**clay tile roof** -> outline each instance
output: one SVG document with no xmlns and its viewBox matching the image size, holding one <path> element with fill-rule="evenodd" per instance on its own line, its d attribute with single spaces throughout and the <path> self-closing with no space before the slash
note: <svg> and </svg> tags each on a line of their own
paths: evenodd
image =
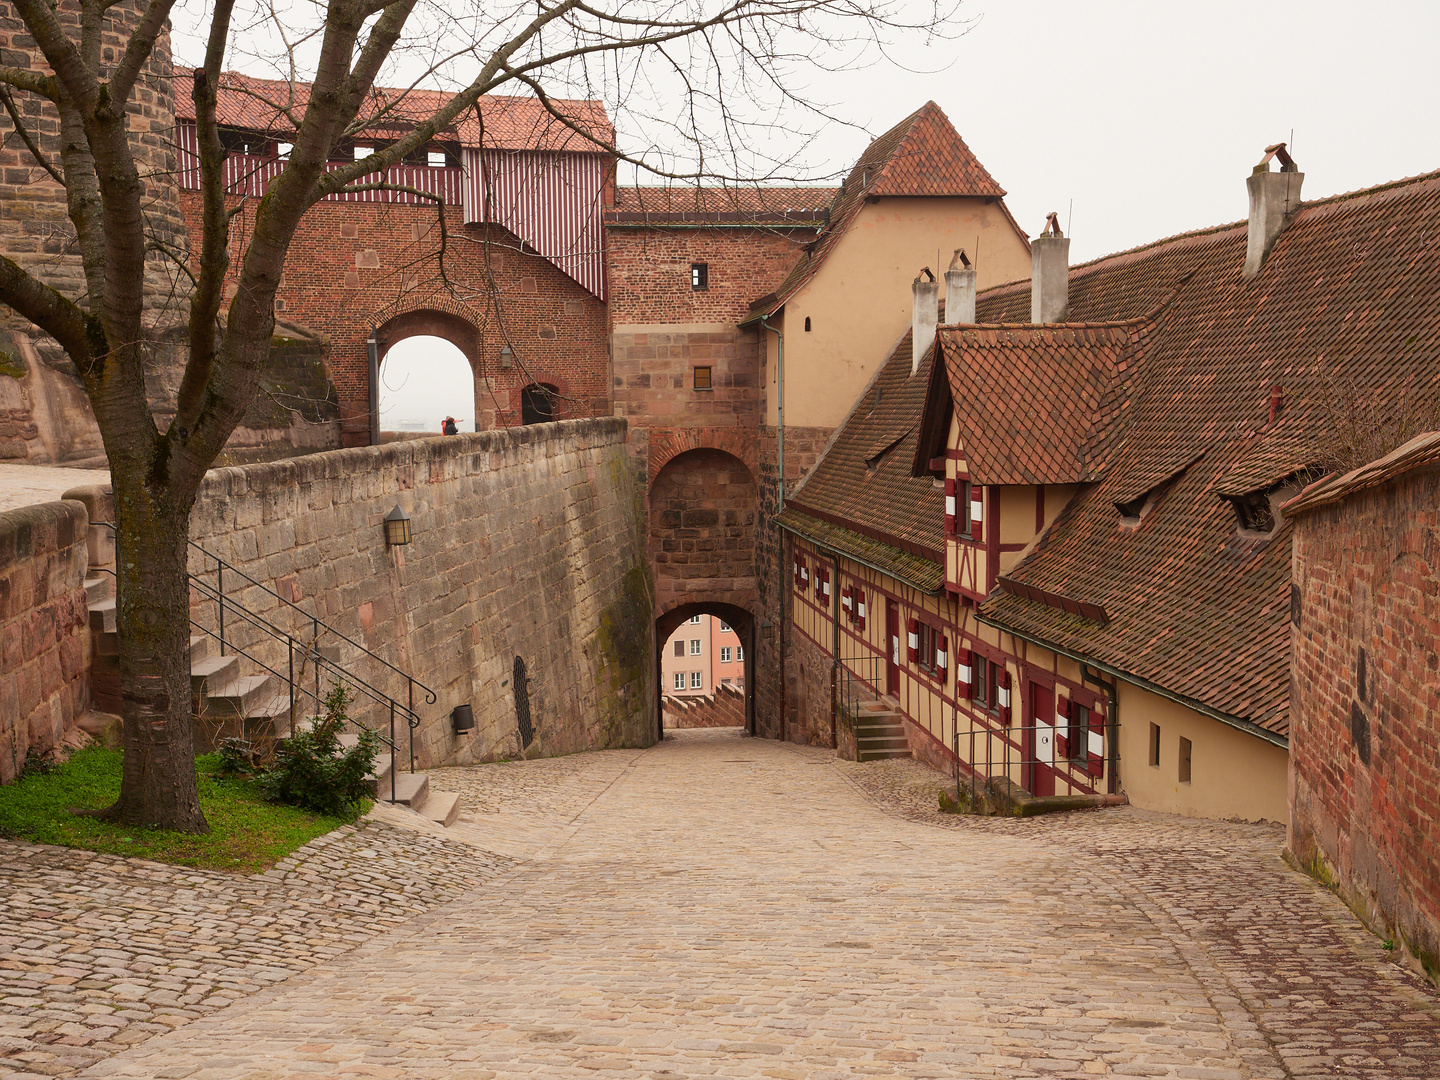
<svg viewBox="0 0 1440 1080">
<path fill-rule="evenodd" d="M 836 193 L 829 209 L 829 224 L 775 292 L 752 303 L 751 318 L 771 314 L 815 275 L 831 250 L 865 204 L 866 198 L 930 196 L 1001 198 L 1006 194 L 966 145 L 938 105 L 931 101 L 871 142 Z"/>
<path fill-rule="evenodd" d="M 979 484 L 1056 484 L 1097 480 L 1106 466 L 1106 452 L 1113 446 L 1128 398 L 1120 388 L 1134 377 L 1140 358 L 1144 321 L 1109 325 L 981 326 L 943 328 L 939 331 L 955 417 L 959 424 L 970 478 Z"/>
<path fill-rule="evenodd" d="M 603 148 L 580 134 L 548 112 L 536 98 L 519 96 L 488 96 L 479 100 L 479 117 L 474 109 L 467 111 L 445 135 L 471 147 L 483 145 L 489 149 L 600 152 Z M 309 83 L 259 79 L 233 72 L 223 73 L 217 104 L 217 120 L 223 126 L 265 132 L 281 138 L 294 132 L 309 100 Z M 434 90 L 375 88 L 360 117 L 373 121 L 361 135 L 392 137 L 433 114 L 451 98 L 450 94 Z M 614 131 L 601 101 L 551 99 L 551 103 L 562 116 L 602 143 L 613 143 Z M 184 88 L 175 95 L 177 120 L 195 120 L 194 103 Z"/>
<path fill-rule="evenodd" d="M 789 499 L 783 523 L 815 539 L 812 526 L 797 522 L 796 513 L 834 527 L 827 542 L 927 591 L 937 590 L 943 583 L 943 491 L 928 477 L 911 476 L 920 414 L 935 353 L 933 347 L 913 377 L 911 336 L 908 330 L 838 431 L 818 464 Z M 849 534 L 851 548 L 835 536 Z M 856 549 L 862 540 L 872 542 L 865 551 Z"/>
<path fill-rule="evenodd" d="M 1440 465 L 1440 431 L 1432 431 L 1418 436 L 1383 457 L 1343 474 L 1331 474 L 1305 488 L 1300 495 L 1285 504 L 1282 511 L 1287 515 L 1293 516 L 1340 502 L 1358 492 L 1383 485 L 1411 471 Z"/>
<path fill-rule="evenodd" d="M 767 187 L 755 185 L 731 187 L 621 187 L 617 189 L 614 209 L 606 212 L 605 221 L 611 225 L 724 225 L 795 226 L 820 229 L 828 218 L 828 208 L 837 190 L 833 187 Z"/>
<path fill-rule="evenodd" d="M 1103 627 L 1012 592 L 995 592 L 981 608 L 985 620 L 1127 673 L 1268 738 L 1288 735 L 1290 525 L 1283 521 L 1268 540 L 1239 532 L 1232 497 L 1265 491 L 1338 457 L 1346 415 L 1387 415 L 1404 407 L 1419 417 L 1440 407 L 1440 173 L 1305 204 L 1279 236 L 1258 275 L 1242 277 L 1247 227 L 1240 223 L 1180 236 L 1071 269 L 1068 319 L 1091 322 L 1136 319 L 1157 310 L 1143 343 L 1144 362 L 1130 391 L 1123 436 L 1102 475 L 1083 489 L 1010 576 L 1016 583 L 1092 603 L 1111 617 Z M 982 293 L 976 315 L 989 323 L 1029 318 L 1030 288 L 1027 282 Z M 1033 353 L 1037 396 L 1046 397 L 1071 377 L 1040 348 Z M 1137 527 L 1122 527 L 1116 506 L 1170 480 Z M 1316 505 L 1331 488 L 1311 488 L 1292 508 Z M 1273 387 L 1283 387 L 1279 416 L 1269 415 Z"/>
</svg>

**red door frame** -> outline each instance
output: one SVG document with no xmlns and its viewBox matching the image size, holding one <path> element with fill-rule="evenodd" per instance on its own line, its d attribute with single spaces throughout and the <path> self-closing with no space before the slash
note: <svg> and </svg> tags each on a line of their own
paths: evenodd
<svg viewBox="0 0 1440 1080">
<path fill-rule="evenodd" d="M 1055 769 L 1036 760 L 1036 726 L 1041 720 L 1052 725 L 1051 748 L 1053 756 L 1055 744 L 1053 726 L 1055 714 L 1054 689 L 1036 682 L 1028 682 L 1024 736 L 1022 740 L 1024 763 L 1022 769 L 1022 786 L 1034 796 L 1055 795 Z"/>
<path fill-rule="evenodd" d="M 899 608 L 895 601 L 886 598 L 886 693 L 898 698 L 900 687 L 900 670 L 899 666 L 900 632 Z"/>
</svg>

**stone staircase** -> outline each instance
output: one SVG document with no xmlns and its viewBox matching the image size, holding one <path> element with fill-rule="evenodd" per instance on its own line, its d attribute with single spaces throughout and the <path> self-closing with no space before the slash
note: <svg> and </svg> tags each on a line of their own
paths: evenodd
<svg viewBox="0 0 1440 1080">
<path fill-rule="evenodd" d="M 900 714 L 889 700 L 884 698 L 860 703 L 855 720 L 857 758 L 859 762 L 911 757 L 912 753 Z"/>
<path fill-rule="evenodd" d="M 233 653 L 222 656 L 212 650 L 214 639 L 201 633 L 190 637 L 191 680 L 197 752 L 212 752 L 226 737 L 287 739 L 291 734 L 289 683 L 269 673 L 247 674 L 248 659 Z M 118 647 L 113 575 L 99 571 L 85 578 L 92 644 L 91 697 L 95 708 L 111 713 L 120 713 Z M 431 791 L 427 774 L 403 772 L 392 775 L 389 747 L 383 744 L 369 779 L 376 800 L 395 801 L 448 828 L 459 815 L 459 794 Z M 348 732 L 340 736 L 340 743 L 348 748 L 358 744 L 359 734 Z M 297 728 L 310 722 L 308 718 L 297 723 Z"/>
</svg>

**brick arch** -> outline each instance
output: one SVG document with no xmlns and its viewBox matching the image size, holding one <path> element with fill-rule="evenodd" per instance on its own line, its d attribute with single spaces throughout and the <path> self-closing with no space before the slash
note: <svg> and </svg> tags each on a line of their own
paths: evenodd
<svg viewBox="0 0 1440 1080">
<path fill-rule="evenodd" d="M 481 328 L 484 322 L 480 314 L 467 305 L 443 293 L 418 293 L 412 292 L 371 313 L 369 320 L 376 330 L 381 359 L 391 347 L 403 340 L 417 336 L 432 336 L 441 338 L 456 346 L 464 354 L 474 370 L 479 360 Z"/>
<path fill-rule="evenodd" d="M 733 427 L 718 428 L 651 429 L 649 436 L 649 455 L 647 473 L 647 486 L 652 488 L 660 473 L 671 461 L 680 455 L 696 449 L 713 449 L 723 451 L 738 459 L 748 469 L 752 483 L 758 479 L 758 448 L 757 431 Z"/>
<path fill-rule="evenodd" d="M 745 727 L 747 734 L 754 735 L 756 731 L 755 715 L 756 703 L 756 652 L 758 645 L 755 599 L 752 595 L 749 605 L 722 601 L 705 601 L 687 597 L 679 598 L 657 612 L 655 623 L 656 720 L 658 738 L 664 739 L 663 712 L 664 687 L 657 682 L 663 667 L 661 654 L 670 636 L 693 615 L 708 614 L 720 617 L 734 630 L 745 652 L 744 670 L 745 684 Z"/>
</svg>

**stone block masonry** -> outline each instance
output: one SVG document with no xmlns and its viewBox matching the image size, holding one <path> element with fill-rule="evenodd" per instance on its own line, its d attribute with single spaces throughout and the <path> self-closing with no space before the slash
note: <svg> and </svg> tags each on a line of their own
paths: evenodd
<svg viewBox="0 0 1440 1080">
<path fill-rule="evenodd" d="M 527 706 L 534 733 L 527 756 L 650 744 L 656 735 L 652 589 L 646 564 L 642 477 L 627 446 L 625 421 L 604 417 L 326 452 L 292 460 L 211 470 L 192 516 L 191 539 L 265 585 L 238 592 L 234 574 L 225 591 L 304 643 L 312 624 L 281 600 L 290 601 L 436 691 L 434 704 L 417 692 L 417 763 L 421 768 L 521 755 L 520 713 Z M 337 637 L 322 635 L 318 645 L 383 693 L 405 700 L 405 681 Z M 288 670 L 287 649 L 231 613 L 226 637 L 279 672 Z M 382 521 L 397 504 L 411 516 L 412 543 L 387 548 Z M 465 738 L 452 734 L 450 712 L 466 702 L 472 705 L 477 728 Z M 214 627 L 216 605 L 195 598 L 195 618 Z M 190 569 L 215 582 L 214 563 L 196 554 Z M 517 688 L 515 658 L 523 659 L 524 677 Z M 370 707 L 370 718 L 384 724 L 383 711 Z M 300 678 L 309 680 L 300 645 Z"/>
<path fill-rule="evenodd" d="M 693 696 L 667 695 L 662 698 L 664 726 L 667 730 L 674 729 L 725 727 L 743 727 L 746 722 L 745 694 L 743 690 L 730 685 L 721 685 L 711 694 Z"/>
<path fill-rule="evenodd" d="M 86 510 L 81 503 L 64 500 L 0 513 L 0 784 L 14 780 L 31 756 L 53 749 L 88 705 L 90 648 L 84 579 L 88 563 Z"/>
<path fill-rule="evenodd" d="M 1291 682 L 1292 705 L 1289 848 L 1303 867 L 1330 881 L 1368 924 L 1440 979 L 1440 739 L 1440 467 L 1430 465 L 1388 483 L 1294 514 Z"/>
</svg>

